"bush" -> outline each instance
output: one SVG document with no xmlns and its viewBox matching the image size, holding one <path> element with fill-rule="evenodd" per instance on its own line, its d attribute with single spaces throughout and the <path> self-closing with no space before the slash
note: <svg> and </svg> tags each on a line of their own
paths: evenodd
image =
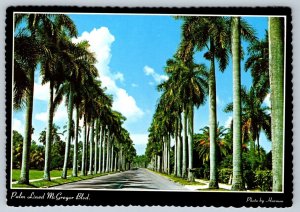
<svg viewBox="0 0 300 212">
<path fill-rule="evenodd" d="M 261 190 L 262 191 L 271 191 L 272 189 L 272 172 L 269 170 L 258 170 L 260 171 L 256 171 L 256 177 L 255 175 L 256 181 L 255 181 L 257 188 L 258 186 Z"/>
<path fill-rule="evenodd" d="M 220 170 L 219 173 L 219 182 L 228 184 L 229 182 L 230 176 L 232 176 L 232 169 L 226 168 L 224 168 Z"/>
<path fill-rule="evenodd" d="M 251 170 L 244 170 L 244 174 L 243 172 L 244 179 L 246 186 L 247 189 L 252 189 L 256 187 L 256 174 Z"/>
<path fill-rule="evenodd" d="M 271 191 L 272 189 L 272 172 L 269 170 L 259 170 L 255 172 L 251 170 L 244 170 L 243 173 L 244 180 L 247 189 L 253 189 L 258 188 L 262 191 Z M 219 182 L 228 184 L 229 182 L 230 177 L 232 177 L 232 169 L 226 168 L 224 168 L 219 170 Z"/>
</svg>

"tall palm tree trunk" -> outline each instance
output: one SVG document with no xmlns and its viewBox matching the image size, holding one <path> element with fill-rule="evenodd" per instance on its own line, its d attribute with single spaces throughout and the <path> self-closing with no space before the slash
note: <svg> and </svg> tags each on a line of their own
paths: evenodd
<svg viewBox="0 0 300 212">
<path fill-rule="evenodd" d="M 281 192 L 283 190 L 282 186 L 283 172 L 283 159 L 284 125 L 284 19 L 279 17 L 269 17 L 269 61 L 270 83 L 271 93 L 270 97 L 271 101 L 271 113 L 272 155 L 272 161 L 273 183 L 272 190 L 277 192 Z"/>
<path fill-rule="evenodd" d="M 160 172 L 161 172 L 161 157 L 159 154 L 158 157 L 157 162 L 158 160 L 157 165 L 157 171 Z"/>
<path fill-rule="evenodd" d="M 178 139 L 177 156 L 177 175 L 178 177 L 182 177 L 181 173 L 182 163 L 182 159 L 181 155 L 182 151 L 182 138 L 181 133 L 182 129 L 181 124 L 181 116 L 179 113 L 178 120 L 178 133 L 177 137 L 178 135 Z"/>
<path fill-rule="evenodd" d="M 90 127 L 90 132 L 89 147 L 89 168 L 88 175 L 90 175 L 94 172 L 92 172 L 93 166 L 92 168 L 93 164 L 93 147 L 94 143 L 93 145 L 94 141 L 94 120 L 92 120 Z"/>
<path fill-rule="evenodd" d="M 170 176 L 171 171 L 170 160 L 170 144 L 171 138 L 170 133 L 167 138 L 167 172 Z"/>
<path fill-rule="evenodd" d="M 25 128 L 23 146 L 22 156 L 21 171 L 20 176 L 19 183 L 22 183 L 29 184 L 29 162 L 31 141 L 32 127 L 32 117 L 33 105 L 34 85 L 34 71 L 32 70 L 31 69 L 29 78 L 30 84 L 28 91 L 28 93 L 26 99 L 26 105 L 25 124 Z"/>
<path fill-rule="evenodd" d="M 105 172 L 109 172 L 109 166 L 110 152 L 110 132 L 108 131 L 107 141 L 106 152 L 106 167 Z"/>
<path fill-rule="evenodd" d="M 73 161 L 73 167 L 72 176 L 77 177 L 78 175 L 78 145 L 79 129 L 79 109 L 77 105 L 75 112 L 76 114 L 75 118 L 76 116 L 75 129 L 75 140 L 74 144 Z"/>
<path fill-rule="evenodd" d="M 103 129 L 102 125 L 100 125 L 100 135 L 99 139 L 100 137 L 99 144 L 99 155 L 98 164 L 99 162 L 98 167 L 98 173 L 101 173 L 102 167 L 101 168 L 102 162 L 102 151 L 103 141 L 104 127 Z"/>
<path fill-rule="evenodd" d="M 65 152 L 63 168 L 62 176 L 60 176 L 64 179 L 68 178 L 67 177 L 67 167 L 69 159 L 70 146 L 72 137 L 72 123 L 73 105 L 73 86 L 71 83 L 70 88 L 70 90 L 68 102 L 68 124 L 67 128 L 68 132 L 67 140 L 65 148 Z"/>
<path fill-rule="evenodd" d="M 111 149 L 111 153 L 110 166 L 110 172 L 114 171 L 113 170 L 114 158 L 114 146 L 112 143 Z"/>
<path fill-rule="evenodd" d="M 215 70 L 214 43 L 212 37 L 210 40 L 210 49 L 211 55 L 210 62 L 209 83 L 209 121 L 210 125 L 209 129 L 210 149 L 210 177 L 209 188 L 213 188 L 215 189 L 219 188 L 218 183 L 217 163 L 216 152 L 216 142 L 217 120 L 216 99 L 216 87 Z"/>
<path fill-rule="evenodd" d="M 90 127 L 88 123 L 87 124 L 87 134 L 85 142 L 86 144 L 85 159 L 85 175 L 89 174 L 88 173 L 88 169 L 89 155 L 89 145 L 90 131 Z"/>
<path fill-rule="evenodd" d="M 188 180 L 192 182 L 194 181 L 194 175 L 192 171 L 193 167 L 193 143 L 194 125 L 194 116 L 193 105 L 191 102 L 190 107 L 188 115 L 189 113 L 189 122 L 188 120 L 189 126 L 189 130 L 188 137 L 189 135 L 188 144 L 188 151 L 189 155 L 188 172 Z"/>
<path fill-rule="evenodd" d="M 51 179 L 50 174 L 50 170 L 51 152 L 52 136 L 53 118 L 53 112 L 54 114 L 53 105 L 53 84 L 50 80 L 50 95 L 48 105 L 48 123 L 46 135 L 45 152 L 45 157 L 44 174 L 43 179 L 46 180 L 50 181 Z"/>
<path fill-rule="evenodd" d="M 93 173 L 95 174 L 97 173 L 98 157 L 98 148 L 99 136 L 100 138 L 99 133 L 99 120 L 97 117 L 96 122 L 96 137 L 94 149 L 94 166 Z"/>
<path fill-rule="evenodd" d="M 105 171 L 105 164 L 106 150 L 107 137 L 106 136 L 106 130 L 104 126 L 103 144 L 102 157 L 102 173 L 106 172 Z"/>
<path fill-rule="evenodd" d="M 116 172 L 117 172 L 117 166 L 118 156 L 117 151 L 114 158 L 114 166 L 113 171 Z"/>
<path fill-rule="evenodd" d="M 238 191 L 241 190 L 245 190 L 243 179 L 242 160 L 242 153 L 241 130 L 241 88 L 240 57 L 240 49 L 241 51 L 240 42 L 240 17 L 232 17 L 232 40 L 233 74 L 233 173 L 232 190 Z"/>
<path fill-rule="evenodd" d="M 123 147 L 121 147 L 119 160 L 120 162 L 120 171 L 123 171 L 122 161 L 123 155 Z"/>
<path fill-rule="evenodd" d="M 182 173 L 182 177 L 185 178 L 187 177 L 187 144 L 188 140 L 187 133 L 187 114 L 186 109 L 184 109 L 183 114 L 184 114 L 183 123 L 183 132 L 184 130 L 183 135 L 183 156 Z"/>
<path fill-rule="evenodd" d="M 173 151 L 174 159 L 174 164 L 173 173 L 175 177 L 177 174 L 177 155 L 178 141 L 177 130 L 178 132 L 177 127 L 177 120 L 174 121 L 176 122 L 175 125 L 176 125 L 175 130 L 175 134 L 174 149 L 174 153 Z"/>
<path fill-rule="evenodd" d="M 86 165 L 85 160 L 86 162 L 86 153 L 85 155 L 86 149 L 86 142 L 87 130 L 87 126 L 86 117 L 84 117 L 84 128 L 82 144 L 83 145 L 82 150 L 82 156 L 81 171 L 81 175 L 84 176 L 86 175 L 86 171 L 85 173 L 86 168 L 85 165 Z"/>
</svg>

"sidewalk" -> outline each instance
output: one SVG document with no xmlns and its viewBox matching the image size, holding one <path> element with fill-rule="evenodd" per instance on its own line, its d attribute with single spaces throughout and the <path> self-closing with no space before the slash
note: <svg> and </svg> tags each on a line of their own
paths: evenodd
<svg viewBox="0 0 300 212">
<path fill-rule="evenodd" d="M 206 185 L 185 185 L 186 188 L 192 191 L 196 191 L 200 189 L 208 189 L 209 185 L 209 181 L 200 179 L 195 179 L 196 182 L 199 182 L 204 184 Z M 231 185 L 220 183 L 219 184 L 219 188 L 221 188 L 227 190 L 231 190 Z"/>
</svg>

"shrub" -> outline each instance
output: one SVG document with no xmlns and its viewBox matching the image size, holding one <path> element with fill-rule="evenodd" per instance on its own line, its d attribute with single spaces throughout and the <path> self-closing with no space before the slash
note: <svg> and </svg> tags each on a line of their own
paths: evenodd
<svg viewBox="0 0 300 212">
<path fill-rule="evenodd" d="M 272 172 L 269 170 L 260 170 L 256 171 L 256 177 L 255 175 L 256 180 L 255 182 L 257 186 L 258 187 L 262 190 L 260 191 L 271 191 L 272 189 Z"/>
<path fill-rule="evenodd" d="M 229 183 L 230 176 L 232 176 L 232 169 L 226 168 L 222 168 L 224 169 L 220 169 L 219 174 L 219 182 L 223 183 L 227 183 L 225 184 Z"/>
<path fill-rule="evenodd" d="M 243 174 L 245 183 L 246 184 L 246 188 L 248 189 L 252 189 L 256 187 L 256 176 L 255 172 L 254 172 L 251 170 L 244 170 Z"/>
</svg>

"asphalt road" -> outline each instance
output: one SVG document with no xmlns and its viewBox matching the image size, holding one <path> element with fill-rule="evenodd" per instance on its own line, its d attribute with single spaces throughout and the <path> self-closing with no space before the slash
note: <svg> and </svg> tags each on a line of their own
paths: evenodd
<svg viewBox="0 0 300 212">
<path fill-rule="evenodd" d="M 71 183 L 59 186 L 53 187 L 51 188 L 58 189 L 112 189 L 133 190 L 180 190 L 184 191 L 188 190 L 183 186 L 173 182 L 164 177 L 161 176 L 146 169 L 140 169 L 135 170 L 131 170 L 119 173 L 98 177 L 92 179 Z"/>
</svg>

